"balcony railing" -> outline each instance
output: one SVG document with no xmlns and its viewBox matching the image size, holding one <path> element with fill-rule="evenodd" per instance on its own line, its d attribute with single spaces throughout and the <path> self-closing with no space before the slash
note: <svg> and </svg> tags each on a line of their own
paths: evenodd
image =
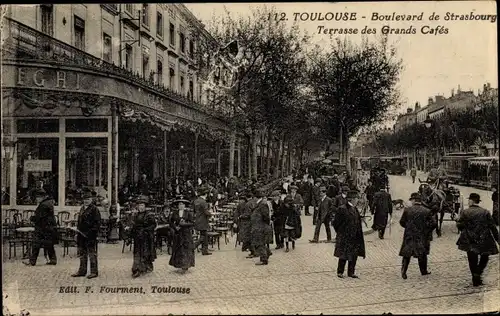
<svg viewBox="0 0 500 316">
<path fill-rule="evenodd" d="M 4 26 L 4 34 L 2 34 L 4 42 L 3 59 L 17 59 L 43 61 L 57 62 L 65 65 L 82 67 L 123 77 L 137 84 L 143 85 L 182 105 L 195 109 L 202 112 L 209 113 L 200 104 L 193 101 L 171 89 L 157 83 L 150 78 L 146 78 L 123 67 L 119 67 L 113 63 L 109 63 L 103 60 L 56 39 L 12 19 L 6 18 Z"/>
</svg>

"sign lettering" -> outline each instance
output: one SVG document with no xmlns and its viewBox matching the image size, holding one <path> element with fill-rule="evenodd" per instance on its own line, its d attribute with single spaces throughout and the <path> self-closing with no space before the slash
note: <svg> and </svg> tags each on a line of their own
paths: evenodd
<svg viewBox="0 0 500 316">
<path fill-rule="evenodd" d="M 24 163 L 24 171 L 27 172 L 51 172 L 52 170 L 52 160 L 25 160 Z"/>
</svg>

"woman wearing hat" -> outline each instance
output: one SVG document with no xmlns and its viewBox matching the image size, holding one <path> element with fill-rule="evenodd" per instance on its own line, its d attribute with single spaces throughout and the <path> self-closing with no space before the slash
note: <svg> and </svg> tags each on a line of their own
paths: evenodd
<svg viewBox="0 0 500 316">
<path fill-rule="evenodd" d="M 290 196 L 286 196 L 281 206 L 281 212 L 284 218 L 283 237 L 285 241 L 286 252 L 289 252 L 289 244 L 291 241 L 292 249 L 295 249 L 295 240 L 301 237 L 302 232 L 302 228 L 300 215 L 300 211 L 293 206 L 293 200 Z"/>
<path fill-rule="evenodd" d="M 289 187 L 290 194 L 287 196 L 290 196 L 294 202 L 294 206 L 300 211 L 304 203 L 304 201 L 302 197 L 298 192 L 297 194 L 298 188 L 295 184 L 294 184 Z"/>
<path fill-rule="evenodd" d="M 461 212 L 456 224 L 460 232 L 460 236 L 457 242 L 458 249 L 467 252 L 469 266 L 472 276 L 473 286 L 479 286 L 483 284 L 481 277 L 487 265 L 490 255 L 494 255 L 499 253 L 497 244 L 499 240 L 499 233 L 490 212 L 479 206 L 480 200 L 479 194 L 471 193 L 468 199 L 469 204 L 469 208 Z"/>
<path fill-rule="evenodd" d="M 148 197 L 141 195 L 136 199 L 137 208 L 137 212 L 131 221 L 130 234 L 133 238 L 133 256 L 132 277 L 135 278 L 143 274 L 148 273 L 153 271 L 153 263 L 156 258 L 156 252 L 154 239 L 156 224 L 154 213 L 147 211 L 146 206 L 148 202 Z"/>
<path fill-rule="evenodd" d="M 182 269 L 182 271 L 186 271 L 191 267 L 195 267 L 195 247 L 193 239 L 192 230 L 194 223 L 194 215 L 192 211 L 185 206 L 189 204 L 189 201 L 182 199 L 178 199 L 173 202 L 169 222 L 174 236 L 173 240 L 172 253 L 169 263 L 173 267 Z"/>
</svg>

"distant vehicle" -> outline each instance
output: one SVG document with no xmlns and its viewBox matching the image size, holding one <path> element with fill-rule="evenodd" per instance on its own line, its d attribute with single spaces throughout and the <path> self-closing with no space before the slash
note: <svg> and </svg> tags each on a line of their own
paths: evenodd
<svg viewBox="0 0 500 316">
<path fill-rule="evenodd" d="M 493 178 L 499 176 L 493 174 L 493 161 L 496 161 L 498 165 L 499 158 L 491 156 L 489 157 L 476 157 L 468 159 L 468 168 L 467 172 L 465 176 L 468 184 L 472 186 L 490 189 L 492 186 Z"/>
<path fill-rule="evenodd" d="M 478 156 L 478 154 L 474 152 L 457 152 L 453 153 L 450 153 L 441 158 L 441 166 L 444 170 L 447 176 L 447 180 L 448 180 L 456 184 L 464 183 L 465 184 L 469 184 L 469 180 L 467 175 L 469 166 L 469 159 L 474 158 Z"/>
<path fill-rule="evenodd" d="M 369 157 L 369 163 L 370 169 L 377 167 L 382 168 L 386 170 L 387 174 L 394 175 L 406 175 L 406 158 L 399 156 L 381 156 L 379 157 Z"/>
</svg>

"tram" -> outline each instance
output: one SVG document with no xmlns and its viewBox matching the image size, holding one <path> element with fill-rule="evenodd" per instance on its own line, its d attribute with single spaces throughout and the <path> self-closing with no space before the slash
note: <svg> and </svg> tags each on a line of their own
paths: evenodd
<svg viewBox="0 0 500 316">
<path fill-rule="evenodd" d="M 494 174 L 495 172 L 493 167 L 495 161 L 497 166 L 499 158 L 491 156 L 489 157 L 476 157 L 467 159 L 468 164 L 468 168 L 465 176 L 467 179 L 467 183 L 473 186 L 487 189 L 491 188 L 494 182 L 494 178 L 498 177 L 498 174 Z M 495 171 L 498 173 L 498 170 Z"/>
<path fill-rule="evenodd" d="M 381 168 L 386 169 L 387 173 L 393 175 L 406 175 L 406 158 L 399 156 L 384 156 L 382 157 L 373 157 L 372 163 L 372 167 L 377 166 Z M 378 162 L 378 164 L 375 163 Z"/>
<path fill-rule="evenodd" d="M 474 158 L 478 156 L 478 154 L 474 152 L 457 152 L 453 153 L 450 153 L 441 158 L 441 166 L 446 173 L 448 180 L 456 184 L 460 184 L 462 183 L 469 184 L 469 180 L 467 175 L 469 167 L 469 159 Z"/>
</svg>

